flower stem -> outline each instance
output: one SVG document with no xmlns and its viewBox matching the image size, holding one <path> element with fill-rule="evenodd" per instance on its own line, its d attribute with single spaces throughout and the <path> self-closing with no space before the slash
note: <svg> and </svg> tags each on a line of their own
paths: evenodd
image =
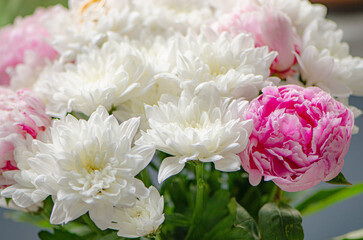
<svg viewBox="0 0 363 240">
<path fill-rule="evenodd" d="M 154 238 L 154 240 L 161 240 L 161 238 L 159 234 L 157 234 Z"/>
<path fill-rule="evenodd" d="M 273 191 L 272 189 L 269 200 L 269 202 L 280 202 L 282 198 L 282 190 L 276 185 L 274 185 Z"/>
<path fill-rule="evenodd" d="M 199 162 L 195 163 L 196 170 L 197 190 L 195 207 L 194 209 L 192 221 L 191 226 L 185 239 L 188 240 L 192 236 L 194 236 L 193 232 L 200 226 L 201 216 L 203 214 L 203 210 L 204 184 L 204 180 L 203 173 L 204 167 L 203 163 Z"/>
</svg>

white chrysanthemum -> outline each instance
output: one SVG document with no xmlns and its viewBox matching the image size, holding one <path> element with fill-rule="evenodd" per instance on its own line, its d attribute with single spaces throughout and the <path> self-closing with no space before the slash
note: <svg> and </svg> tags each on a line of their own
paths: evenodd
<svg viewBox="0 0 363 240">
<path fill-rule="evenodd" d="M 78 55 L 75 63 L 66 65 L 65 70 L 57 73 L 42 74 L 36 89 L 37 91 L 42 93 L 46 98 L 50 99 L 46 109 L 53 114 L 62 116 L 67 112 L 75 111 L 90 115 L 100 104 L 108 110 L 119 105 L 128 100 L 139 96 L 146 92 L 153 84 L 153 71 L 148 61 L 140 51 L 126 42 L 118 43 L 111 41 L 104 44 L 101 49 L 96 47 L 89 49 L 88 53 Z"/>
<path fill-rule="evenodd" d="M 114 35 L 123 36 L 139 36 L 139 33 L 142 28 L 139 18 L 139 14 L 133 7 L 132 1 L 126 0 L 121 1 L 117 0 L 70 0 L 69 3 L 70 14 L 69 19 L 66 19 L 61 34 L 58 34 L 53 42 L 57 49 L 62 54 L 61 58 L 63 62 L 72 61 L 78 53 L 82 52 L 85 46 L 90 47 L 95 45 L 100 46 Z"/>
<path fill-rule="evenodd" d="M 326 91 L 330 93 L 336 97 L 348 97 L 351 95 L 351 91 L 347 86 L 340 82 L 337 75 L 333 74 L 334 64 L 335 66 L 334 58 L 330 54 L 330 52 L 326 49 L 320 52 L 318 50 L 315 46 L 309 46 L 304 49 L 299 56 L 297 56 L 301 78 L 305 83 L 306 86 L 317 86 Z M 291 78 L 288 78 L 288 82 L 293 83 L 296 81 Z"/>
<path fill-rule="evenodd" d="M 156 75 L 156 81 L 154 85 L 146 92 L 142 95 L 131 99 L 118 106 L 114 112 L 113 110 L 113 115 L 121 122 L 133 117 L 141 117 L 140 124 L 140 129 L 145 130 L 148 128 L 147 120 L 145 114 L 145 104 L 150 105 L 156 105 L 160 99 L 163 94 L 171 95 L 176 97 L 180 96 L 181 90 L 180 85 L 180 81 L 178 78 L 172 79 L 168 78 L 164 79 L 162 74 Z"/>
<path fill-rule="evenodd" d="M 119 125 L 117 121 L 113 116 L 109 116 L 105 108 L 101 106 L 91 115 L 89 121 L 78 120 L 69 114 L 64 121 L 55 121 L 50 131 L 51 136 L 48 142 L 32 141 L 38 150 L 33 156 L 27 160 L 29 165 L 36 176 L 34 182 L 37 188 L 48 195 L 53 196 L 54 204 L 50 220 L 51 224 L 60 224 L 69 222 L 88 212 L 91 218 L 99 228 L 104 229 L 108 227 L 111 222 L 113 206 L 133 206 L 137 198 L 147 196 L 148 192 L 141 181 L 134 177 L 150 162 L 154 153 L 154 147 L 145 145 L 134 145 L 132 140 L 136 133 L 139 123 L 139 119 L 131 119 Z"/>
<path fill-rule="evenodd" d="M 109 227 L 113 229 L 118 230 L 118 236 L 129 238 L 135 238 L 144 236 L 155 233 L 163 222 L 165 218 L 163 213 L 164 205 L 164 200 L 155 187 L 152 186 L 149 188 L 150 194 L 147 198 L 141 198 L 137 200 L 135 206 L 130 208 L 115 208 L 111 226 Z"/>
<path fill-rule="evenodd" d="M 269 77 L 270 73 L 269 69 L 272 62 L 276 56 L 276 52 L 269 52 L 267 47 L 255 48 L 252 36 L 244 34 L 240 34 L 233 38 L 226 33 L 218 35 L 212 30 L 207 28 L 203 28 L 202 33 L 197 35 L 190 31 L 186 37 L 176 34 L 168 43 L 177 46 L 176 51 L 176 68 L 169 74 L 163 74 L 164 79 L 170 77 L 171 79 L 178 78 L 183 82 L 191 82 L 196 86 L 201 83 L 206 82 L 214 82 L 222 96 L 237 98 L 252 99 L 257 96 L 262 88 L 277 83 L 278 79 L 273 77 Z"/>
<path fill-rule="evenodd" d="M 140 128 L 144 130 L 147 128 L 144 105 L 156 105 L 162 95 L 167 94 L 175 96 L 180 96 L 181 90 L 180 83 L 181 85 L 181 81 L 178 77 L 171 78 L 169 73 L 175 69 L 176 65 L 176 53 L 177 45 L 170 43 L 173 39 L 167 40 L 160 37 L 149 37 L 143 42 L 132 42 L 140 47 L 142 50 L 142 54 L 148 58 L 152 64 L 155 73 L 154 78 L 155 82 L 148 90 L 141 95 L 133 98 L 117 106 L 117 107 L 113 114 L 118 120 L 123 121 L 132 117 L 141 117 L 141 121 Z"/>
<path fill-rule="evenodd" d="M 200 85 L 194 90 L 185 90 L 179 99 L 165 94 L 157 106 L 146 106 L 146 114 L 150 128 L 146 133 L 142 131 L 142 137 L 138 142 L 153 144 L 156 148 L 173 156 L 163 160 L 159 169 L 158 180 L 160 183 L 169 177 L 178 173 L 183 169 L 186 162 L 193 160 L 198 160 L 202 162 L 213 162 L 216 169 L 223 171 L 235 171 L 240 169 L 240 161 L 237 154 L 243 150 L 247 144 L 252 125 L 252 121 L 244 121 L 241 116 L 248 103 L 247 101 L 231 101 L 231 99 L 221 97 L 219 92 L 213 83 L 205 83 Z"/>
<path fill-rule="evenodd" d="M 339 60 L 335 59 L 335 63 L 333 71 L 333 74 L 338 77 L 340 81 L 344 84 L 349 87 L 353 94 L 354 95 L 359 96 L 363 96 L 363 58 L 357 57 L 348 56 Z"/>
<path fill-rule="evenodd" d="M 325 19 L 318 19 L 307 26 L 302 37 L 303 37 L 304 48 L 305 47 L 312 45 L 321 51 L 328 49 L 332 57 L 341 58 L 345 57 L 349 55 L 349 48 L 348 44 L 342 41 L 343 37 L 343 33 L 341 29 L 338 29 L 336 24 L 332 21 Z"/>
<path fill-rule="evenodd" d="M 210 5 L 209 1 L 201 0 L 150 0 L 146 1 L 140 0 L 134 0 L 135 8 L 139 10 L 141 15 L 145 31 L 151 32 L 148 34 L 157 35 L 168 36 L 177 32 L 182 34 L 186 34 L 188 29 L 192 29 L 196 31 L 199 31 L 201 25 L 210 22 L 213 17 L 213 10 Z"/>
</svg>

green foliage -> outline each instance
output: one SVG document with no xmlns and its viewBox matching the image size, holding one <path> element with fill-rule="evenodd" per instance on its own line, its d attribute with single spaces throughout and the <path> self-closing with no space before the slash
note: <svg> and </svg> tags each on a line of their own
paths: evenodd
<svg viewBox="0 0 363 240">
<path fill-rule="evenodd" d="M 329 181 L 326 182 L 330 184 L 343 185 L 352 185 L 345 177 L 341 172 L 335 177 L 335 178 Z"/>
<path fill-rule="evenodd" d="M 42 228 L 46 228 L 51 229 L 54 227 L 49 223 L 49 220 L 39 214 L 31 213 L 20 211 L 10 211 L 6 213 L 6 217 L 14 221 L 19 222 L 26 222 L 30 223 L 35 226 Z"/>
<path fill-rule="evenodd" d="M 303 216 L 311 214 L 321 210 L 331 205 L 344 200 L 355 196 L 363 192 L 363 183 L 357 184 L 353 186 L 347 187 L 342 187 L 331 189 L 325 190 L 321 190 L 315 193 L 306 199 L 296 206 L 296 209 L 300 211 Z"/>
<path fill-rule="evenodd" d="M 64 239 L 71 240 L 80 240 L 84 239 L 82 238 L 77 235 L 64 230 L 54 229 L 54 233 L 51 233 L 47 231 L 40 231 L 38 235 L 41 240 L 66 240 Z"/>
<path fill-rule="evenodd" d="M 63 6 L 67 6 L 68 0 L 0 0 L 0 27 L 12 23 L 17 16 L 25 16 L 33 13 L 37 7 L 46 7 L 58 4 L 62 4 Z"/>
<path fill-rule="evenodd" d="M 190 219 L 189 219 L 185 216 L 182 214 L 178 213 L 175 213 L 171 214 L 166 214 L 166 219 L 165 221 L 170 223 L 171 225 L 179 227 L 186 227 L 190 226 Z"/>
<path fill-rule="evenodd" d="M 243 207 L 238 204 L 234 198 L 233 198 L 228 206 L 232 215 L 235 215 L 234 227 L 237 228 L 241 229 L 245 236 L 245 239 L 259 239 L 259 230 L 256 222 L 255 221 Z"/>
<path fill-rule="evenodd" d="M 264 206 L 263 206 L 259 212 L 259 224 L 261 232 L 262 240 L 300 240 L 304 239 L 304 235 L 302 225 L 302 218 L 299 212 L 295 209 L 286 204 L 282 203 L 268 203 Z"/>
</svg>

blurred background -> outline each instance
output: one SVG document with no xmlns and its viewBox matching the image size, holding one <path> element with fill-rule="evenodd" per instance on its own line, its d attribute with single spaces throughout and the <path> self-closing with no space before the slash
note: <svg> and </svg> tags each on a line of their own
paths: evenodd
<svg viewBox="0 0 363 240">
<path fill-rule="evenodd" d="M 303 223 L 306 240 L 327 240 L 346 233 L 363 228 L 363 194 L 329 207 L 318 213 L 304 218 Z M 344 33 L 344 39 L 350 46 L 350 51 L 353 56 L 358 56 L 363 57 L 363 0 L 312 0 L 312 2 L 322 2 L 329 6 L 329 11 L 328 18 L 336 22 L 339 28 L 343 29 Z M 355 120 L 356 124 L 361 130 L 358 134 L 353 136 L 349 151 L 345 158 L 345 164 L 342 171 L 349 181 L 353 183 L 363 182 L 363 116 Z M 24 16 L 30 14 L 34 11 L 34 6 L 46 6 L 53 5 L 58 3 L 66 5 L 67 0 L 0 0 L 0 27 L 12 22 L 16 16 L 20 15 Z M 6 214 L 9 210 L 0 208 L 0 239 L 21 240 L 33 240 L 38 239 L 37 233 L 40 229 L 29 224 L 14 222 L 6 218 Z M 363 110 L 363 97 L 351 97 L 351 104 Z M 316 187 L 302 194 L 310 194 L 318 189 L 327 188 L 332 187 L 327 184 L 323 183 Z"/>
</svg>

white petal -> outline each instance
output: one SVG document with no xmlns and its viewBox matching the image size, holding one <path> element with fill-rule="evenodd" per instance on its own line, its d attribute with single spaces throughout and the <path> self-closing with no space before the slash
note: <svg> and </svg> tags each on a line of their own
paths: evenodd
<svg viewBox="0 0 363 240">
<path fill-rule="evenodd" d="M 241 166 L 241 162 L 239 156 L 235 154 L 227 154 L 229 155 L 225 155 L 223 159 L 219 160 L 214 162 L 215 168 L 220 171 L 229 172 L 237 171 L 240 170 Z"/>
<path fill-rule="evenodd" d="M 113 207 L 109 205 L 97 206 L 99 205 L 95 206 L 92 206 L 89 210 L 89 215 L 93 222 L 102 230 L 104 230 L 109 227 L 112 219 L 113 213 Z"/>
<path fill-rule="evenodd" d="M 185 165 L 185 163 L 180 163 L 180 157 L 168 157 L 163 160 L 160 166 L 158 174 L 158 181 L 160 184 L 168 178 L 180 172 L 181 172 Z"/>
</svg>

